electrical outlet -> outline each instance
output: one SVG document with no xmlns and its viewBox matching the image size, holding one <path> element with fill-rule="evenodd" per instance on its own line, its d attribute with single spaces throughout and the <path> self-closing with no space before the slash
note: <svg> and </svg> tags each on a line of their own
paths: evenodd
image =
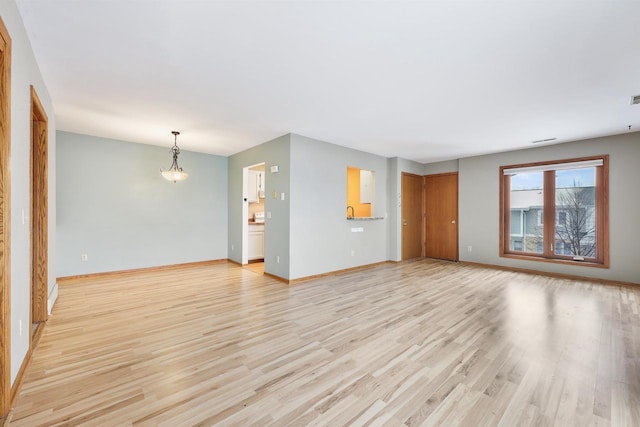
<svg viewBox="0 0 640 427">
<path fill-rule="evenodd" d="M 468 245 L 467 247 L 467 251 L 470 252 L 472 252 L 473 249 L 471 245 Z"/>
<path fill-rule="evenodd" d="M 285 194 L 283 191 L 281 194 L 281 200 L 284 201 L 285 199 Z"/>
<path fill-rule="evenodd" d="M 280 257 L 278 256 L 276 256 L 276 263 L 280 263 Z"/>
<path fill-rule="evenodd" d="M 354 257 L 355 255 L 355 250 L 352 249 L 351 252 L 351 256 Z"/>
<path fill-rule="evenodd" d="M 232 243 L 231 248 L 231 250 L 234 251 L 234 246 Z"/>
<path fill-rule="evenodd" d="M 88 261 L 88 254 L 82 254 L 81 257 L 81 261 L 85 262 Z"/>
</svg>

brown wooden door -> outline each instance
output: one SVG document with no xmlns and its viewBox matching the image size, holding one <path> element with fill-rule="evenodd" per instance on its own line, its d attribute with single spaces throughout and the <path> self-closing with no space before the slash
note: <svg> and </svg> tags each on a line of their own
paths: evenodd
<svg viewBox="0 0 640 427">
<path fill-rule="evenodd" d="M 422 212 L 423 198 L 422 184 L 423 180 L 421 176 L 407 173 L 402 173 L 402 216 L 401 220 L 402 224 L 402 260 L 412 259 L 422 256 L 422 244 L 423 240 L 422 233 Z"/>
<path fill-rule="evenodd" d="M 433 258 L 458 261 L 458 176 L 457 172 L 424 176 L 425 208 L 425 256 Z"/>
</svg>

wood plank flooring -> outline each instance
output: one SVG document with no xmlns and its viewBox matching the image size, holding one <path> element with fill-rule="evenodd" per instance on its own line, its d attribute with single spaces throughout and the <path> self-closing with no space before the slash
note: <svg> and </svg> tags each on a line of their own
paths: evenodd
<svg viewBox="0 0 640 427">
<path fill-rule="evenodd" d="M 435 261 L 418 260 L 308 281 L 291 287 L 231 263 L 81 281 L 59 287 L 59 299 L 33 357 L 11 417 L 10 426 L 69 425 L 116 426 L 188 426 L 195 425 L 282 426 L 521 425 L 585 425 L 640 426 L 640 289 L 550 278 Z"/>
</svg>

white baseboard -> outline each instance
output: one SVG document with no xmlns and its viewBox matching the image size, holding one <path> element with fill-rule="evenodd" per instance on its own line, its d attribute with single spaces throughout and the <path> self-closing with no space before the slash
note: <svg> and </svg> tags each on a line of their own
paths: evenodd
<svg viewBox="0 0 640 427">
<path fill-rule="evenodd" d="M 58 296 L 58 284 L 56 283 L 55 282 L 49 294 L 48 301 L 48 314 L 51 315 L 54 305 L 57 300 Z"/>
</svg>

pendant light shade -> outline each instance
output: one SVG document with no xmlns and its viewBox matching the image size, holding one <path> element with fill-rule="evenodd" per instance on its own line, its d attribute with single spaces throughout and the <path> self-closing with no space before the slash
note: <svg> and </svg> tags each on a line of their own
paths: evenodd
<svg viewBox="0 0 640 427">
<path fill-rule="evenodd" d="M 178 155 L 180 154 L 180 150 L 177 144 L 177 136 L 181 132 L 175 131 L 170 132 L 174 135 L 174 145 L 170 151 L 172 154 L 172 162 L 171 167 L 167 170 L 160 169 L 163 177 L 168 180 L 173 182 L 182 181 L 188 177 L 188 173 L 183 171 L 183 170 L 178 164 Z"/>
</svg>

